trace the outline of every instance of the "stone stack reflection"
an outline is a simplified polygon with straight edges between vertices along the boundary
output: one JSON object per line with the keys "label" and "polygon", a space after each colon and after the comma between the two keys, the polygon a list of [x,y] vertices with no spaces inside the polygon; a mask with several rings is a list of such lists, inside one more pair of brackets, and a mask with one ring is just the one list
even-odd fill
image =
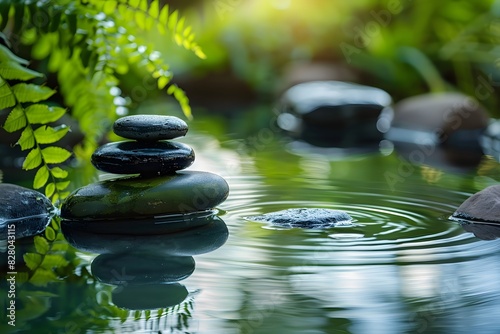
{"label": "stone stack reflection", "polygon": [[109,173],[124,175],[88,185],[73,192],[61,206],[62,231],[68,242],[79,250],[99,254],[93,261],[91,267],[93,276],[99,281],[120,287],[113,291],[113,302],[119,307],[136,310],[163,308],[179,304],[188,296],[188,289],[178,282],[192,275],[195,267],[193,256],[215,250],[224,244],[228,236],[227,226],[216,214],[215,207],[228,197],[229,187],[223,178],[212,173],[196,171],[182,171],[194,162],[194,150],[187,145],[170,140],[186,134],[188,129],[185,122],[173,116],[137,115],[120,118],[114,125],[115,133],[129,140],[107,144],[98,148],[92,156],[92,162],[97,169]]}

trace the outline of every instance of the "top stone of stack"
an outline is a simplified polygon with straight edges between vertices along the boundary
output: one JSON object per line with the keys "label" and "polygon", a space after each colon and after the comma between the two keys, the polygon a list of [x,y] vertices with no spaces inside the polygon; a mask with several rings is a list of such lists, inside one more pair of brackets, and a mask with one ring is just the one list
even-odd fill
{"label": "top stone of stack", "polygon": [[151,115],[134,115],[120,118],[113,124],[113,131],[118,135],[125,138],[140,141],[155,141],[172,139],[185,136],[188,130],[187,124],[182,120],[173,116]]}

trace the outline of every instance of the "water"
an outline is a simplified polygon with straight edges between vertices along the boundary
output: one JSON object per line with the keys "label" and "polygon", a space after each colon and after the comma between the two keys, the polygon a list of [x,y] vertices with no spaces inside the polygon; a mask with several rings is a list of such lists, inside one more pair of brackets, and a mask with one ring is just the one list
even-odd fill
{"label": "water", "polygon": [[[64,255],[73,265],[59,266],[67,269],[56,269],[57,280],[37,287],[29,283],[18,283],[18,309],[16,329],[20,332],[70,333],[332,333],[497,333],[500,323],[500,240],[481,240],[448,218],[467,197],[500,178],[500,165],[485,156],[478,166],[467,170],[441,164],[437,166],[412,164],[395,153],[352,151],[315,151],[298,149],[275,132],[259,132],[244,140],[235,135],[214,136],[194,128],[183,141],[193,146],[198,158],[191,169],[215,172],[225,177],[230,185],[230,196],[219,208],[218,213],[227,226],[229,237],[223,246],[211,252],[194,256],[195,270],[189,277],[176,283],[187,290],[188,297],[174,306],[151,310],[127,310],[113,305],[113,299],[120,288],[97,280],[91,275],[91,261],[98,255],[69,248]],[[353,226],[324,229],[289,229],[248,221],[244,217],[291,208],[303,207],[337,209],[346,211],[356,220]]]}

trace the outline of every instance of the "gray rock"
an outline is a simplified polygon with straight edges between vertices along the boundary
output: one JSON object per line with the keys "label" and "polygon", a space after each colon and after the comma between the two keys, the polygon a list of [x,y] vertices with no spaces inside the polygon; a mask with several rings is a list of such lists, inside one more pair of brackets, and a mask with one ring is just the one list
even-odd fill
{"label": "gray rock", "polygon": [[114,123],[113,128],[114,132],[118,135],[125,138],[141,141],[155,141],[167,139],[172,139],[183,136],[188,132],[188,126],[184,121],[174,116],[152,115],[134,115],[120,118]]}
{"label": "gray rock", "polygon": [[481,134],[487,126],[489,117],[484,108],[473,98],[460,93],[435,93],[416,96],[405,99],[395,104],[394,110],[386,109],[379,120],[379,126],[386,134],[386,138],[393,141],[411,142],[418,144],[444,144],[455,147],[480,150],[479,141]]}
{"label": "gray rock", "polygon": [[188,167],[194,162],[195,156],[193,149],[187,145],[181,143],[165,141],[153,142],[122,141],[107,144],[100,147],[92,155],[91,161],[96,168],[109,173],[122,174],[159,175],[171,174],[176,171],[184,169]]}
{"label": "gray rock", "polygon": [[378,88],[338,81],[317,81],[298,84],[285,91],[278,107],[280,114],[277,120],[278,126],[294,137],[299,138],[318,146],[330,146],[347,147],[378,143],[383,138],[376,125],[381,111],[391,104],[392,100],[388,93]]}
{"label": "gray rock", "polygon": [[14,235],[16,239],[35,235],[43,232],[50,221],[55,210],[52,204],[48,198],[42,194],[36,191],[16,185],[2,183],[0,186],[0,241],[6,241],[9,235]]}
{"label": "gray rock", "polygon": [[465,223],[461,225],[465,231],[473,233],[477,238],[484,240],[494,240],[500,238],[500,224],[492,224],[470,223]]}
{"label": "gray rock", "polygon": [[351,225],[354,219],[346,212],[338,210],[314,208],[299,208],[297,209],[289,209],[265,214],[257,216],[252,216],[245,218],[249,220],[260,222],[269,223],[283,227],[316,228],[327,228],[331,227]]}
{"label": "gray rock", "polygon": [[454,220],[461,220],[479,222],[500,224],[500,185],[494,185],[486,188],[473,195],[460,205],[450,218]]}

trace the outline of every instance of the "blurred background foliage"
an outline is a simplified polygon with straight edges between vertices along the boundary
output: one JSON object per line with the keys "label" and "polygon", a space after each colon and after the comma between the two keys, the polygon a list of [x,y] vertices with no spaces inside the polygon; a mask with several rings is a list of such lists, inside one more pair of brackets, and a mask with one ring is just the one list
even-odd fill
{"label": "blurred background foliage", "polygon": [[213,110],[232,110],[235,106],[260,101],[273,101],[282,90],[301,80],[329,78],[352,81],[384,88],[397,100],[410,96],[431,91],[459,90],[480,99],[495,117],[498,107],[497,91],[499,80],[500,50],[497,45],[500,38],[500,2],[491,0],[446,0],[437,2],[404,0],[359,0],[351,1],[313,0],[192,0],[188,1],[166,1],[172,6],[177,6],[193,26],[207,59],[197,59],[184,50],[172,47],[153,31],[148,36],[169,59],[171,66],[194,105]]}

